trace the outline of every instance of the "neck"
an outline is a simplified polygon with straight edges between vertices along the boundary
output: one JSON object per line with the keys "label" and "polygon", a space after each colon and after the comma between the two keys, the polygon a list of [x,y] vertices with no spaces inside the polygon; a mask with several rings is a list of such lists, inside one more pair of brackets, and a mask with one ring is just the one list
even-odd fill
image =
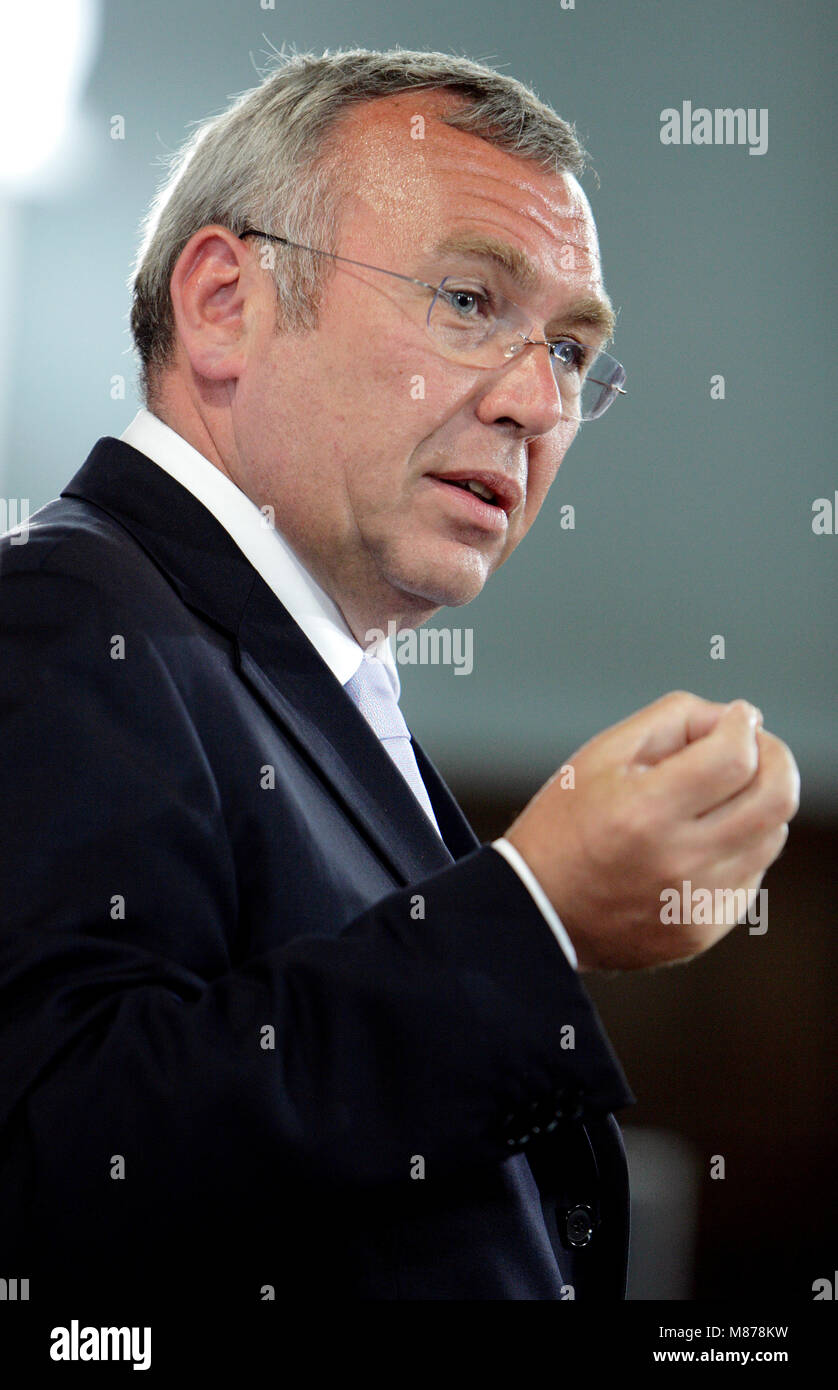
{"label": "neck", "polygon": [[[336,605],[356,641],[365,649],[384,636],[418,627],[439,611],[441,605],[425,597],[397,589],[383,580],[357,574],[354,585],[344,572],[342,585],[338,585],[328,565],[318,551],[313,552],[302,537],[291,535],[283,526],[282,533],[302,564]],[[183,407],[175,391],[162,391],[147,403],[147,408],[184,439],[255,502],[261,504],[225,464],[221,440],[216,440],[209,421],[202,413]]]}
{"label": "neck", "polygon": [[424,599],[407,602],[408,596],[390,594],[388,601],[379,595],[379,601],[359,602],[353,597],[331,593],[327,585],[318,579],[325,591],[329,592],[358,644],[365,648],[386,637],[394,637],[396,633],[418,627],[439,611],[439,605],[434,605]]}

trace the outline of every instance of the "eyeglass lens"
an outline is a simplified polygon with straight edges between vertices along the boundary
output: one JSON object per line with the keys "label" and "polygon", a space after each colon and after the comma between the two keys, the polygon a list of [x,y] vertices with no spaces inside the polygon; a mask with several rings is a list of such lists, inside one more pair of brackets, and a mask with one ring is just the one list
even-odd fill
{"label": "eyeglass lens", "polygon": [[[526,346],[517,307],[510,304],[505,315],[497,315],[486,294],[476,289],[443,281],[434,297],[427,316],[428,329],[442,351],[453,358],[479,366],[498,366],[515,354],[515,340],[520,339],[520,347]],[[589,420],[597,418],[611,405],[626,380],[622,365],[607,353],[601,352],[589,358],[583,345],[569,338],[561,341],[550,355],[555,377],[559,385],[563,409],[570,418]]]}

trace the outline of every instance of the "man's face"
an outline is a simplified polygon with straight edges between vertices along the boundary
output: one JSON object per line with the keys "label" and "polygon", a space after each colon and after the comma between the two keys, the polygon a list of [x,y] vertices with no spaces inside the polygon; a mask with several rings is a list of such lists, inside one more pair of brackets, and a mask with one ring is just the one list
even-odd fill
{"label": "man's face", "polygon": [[[442,605],[460,605],[474,598],[530,528],[579,425],[565,417],[547,348],[531,347],[494,369],[466,366],[440,355],[421,320],[405,312],[406,297],[418,294],[387,275],[333,261],[316,331],[299,335],[274,334],[267,309],[232,399],[239,485],[260,503],[274,505],[277,526],[341,608],[355,632],[394,617],[401,624],[421,622]],[[469,284],[486,284],[527,310],[535,339],[564,333],[597,347],[606,335],[601,327],[574,319],[581,302],[604,298],[595,226],[586,198],[572,175],[554,176],[433,118],[440,94],[407,95],[371,102],[353,111],[344,128],[354,191],[345,204],[338,254],[438,284],[443,276],[466,277]],[[486,255],[437,250],[452,235],[467,233],[501,241],[531,261],[537,277],[526,289]],[[504,505],[491,505],[447,479],[495,481]],[[411,139],[411,118],[419,108],[425,116],[425,139]],[[265,271],[267,303],[273,308],[273,288]],[[277,245],[279,257],[302,254]],[[261,243],[249,241],[257,258]]]}

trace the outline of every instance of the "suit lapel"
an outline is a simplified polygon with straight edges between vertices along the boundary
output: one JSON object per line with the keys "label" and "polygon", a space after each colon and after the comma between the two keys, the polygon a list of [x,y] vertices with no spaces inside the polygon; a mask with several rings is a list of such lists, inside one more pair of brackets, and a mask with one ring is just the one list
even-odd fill
{"label": "suit lapel", "polygon": [[[121,441],[109,437],[98,441],[82,468],[60,494],[94,503],[127,530],[168,578],[185,603],[230,636],[234,642],[239,672],[332,792],[399,881],[408,883],[449,865],[453,860],[405,781],[367,723],[303,632],[214,516],[188,490],[147,457]],[[457,857],[479,844],[443,781],[417,744],[415,753],[444,837]]]}
{"label": "suit lapel", "polygon": [[439,827],[446,845],[456,860],[480,847],[480,842],[447,785],[416,739],[412,737],[413,747],[419,769],[429,795]]}
{"label": "suit lapel", "polygon": [[282,605],[261,580],[255,584],[238,632],[241,674],[268,705],[299,749],[313,762],[351,818],[359,825],[400,880],[407,883],[453,863],[451,857],[408,785],[362,715],[300,629],[287,615],[281,642],[276,640],[276,609]]}

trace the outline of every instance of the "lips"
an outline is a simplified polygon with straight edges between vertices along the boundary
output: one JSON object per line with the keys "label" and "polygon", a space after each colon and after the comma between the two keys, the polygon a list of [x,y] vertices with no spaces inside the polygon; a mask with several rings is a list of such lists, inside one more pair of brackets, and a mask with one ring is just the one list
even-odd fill
{"label": "lips", "polygon": [[480,470],[475,472],[463,471],[427,475],[437,481],[464,490],[478,498],[487,505],[496,507],[508,516],[522,501],[522,489],[516,480],[504,474]]}

